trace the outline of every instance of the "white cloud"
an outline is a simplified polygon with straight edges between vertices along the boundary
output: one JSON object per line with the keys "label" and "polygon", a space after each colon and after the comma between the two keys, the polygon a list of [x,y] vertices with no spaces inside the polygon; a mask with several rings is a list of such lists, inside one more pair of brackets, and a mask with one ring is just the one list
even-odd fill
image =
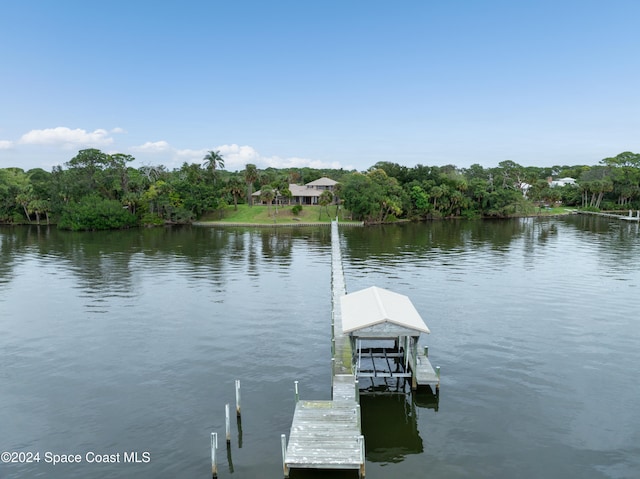
{"label": "white cloud", "polygon": [[196,150],[192,149],[184,149],[180,150],[175,150],[176,159],[178,159],[182,162],[195,163],[202,162],[203,158],[207,154],[208,150],[204,149],[200,149]]}
{"label": "white cloud", "polygon": [[151,142],[147,142],[142,145],[132,147],[132,151],[147,153],[161,153],[173,150],[172,149],[167,141],[160,140],[162,141]]}
{"label": "white cloud", "polygon": [[107,130],[103,129],[97,129],[92,132],[88,132],[83,129],[72,129],[65,127],[57,127],[48,129],[32,130],[25,134],[20,138],[19,143],[23,144],[42,145],[60,145],[66,147],[72,147],[81,145],[94,146],[110,145],[114,141]]}
{"label": "white cloud", "polygon": [[164,164],[169,168],[177,168],[184,162],[202,164],[208,151],[219,151],[224,159],[226,171],[242,171],[248,163],[254,164],[259,168],[299,168],[304,167],[319,168],[333,168],[337,169],[345,167],[338,162],[326,162],[307,158],[295,157],[284,158],[277,156],[263,156],[254,148],[248,145],[229,144],[219,145],[212,148],[202,149],[178,149],[171,146],[167,141],[163,141],[149,142],[131,148],[132,151],[145,155],[153,155],[161,162],[168,161]]}
{"label": "white cloud", "polygon": [[13,146],[13,142],[8,140],[0,140],[0,150],[7,149],[11,149]]}
{"label": "white cloud", "polygon": [[225,169],[233,171],[244,169],[246,164],[252,163],[261,168],[271,167],[276,168],[295,168],[308,167],[321,169],[322,168],[330,168],[339,169],[343,167],[339,162],[328,162],[299,157],[290,157],[284,158],[277,156],[263,156],[255,149],[249,145],[241,146],[234,144],[229,145],[219,145],[213,149],[219,151],[225,161]]}

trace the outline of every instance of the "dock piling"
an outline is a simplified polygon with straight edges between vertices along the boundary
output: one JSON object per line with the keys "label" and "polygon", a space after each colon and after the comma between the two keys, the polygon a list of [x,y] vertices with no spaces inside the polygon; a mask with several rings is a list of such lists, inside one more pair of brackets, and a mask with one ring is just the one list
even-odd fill
{"label": "dock piling", "polygon": [[225,404],[225,423],[226,437],[226,441],[228,444],[231,442],[231,438],[230,417],[230,408],[229,404]]}
{"label": "dock piling", "polygon": [[216,456],[217,442],[217,433],[211,433],[211,450],[212,472],[212,479],[216,479],[218,474],[217,469],[217,460]]}
{"label": "dock piling", "polygon": [[241,401],[240,384],[240,380],[236,380],[235,382],[236,402],[236,414],[239,418],[241,415]]}
{"label": "dock piling", "polygon": [[286,436],[285,434],[281,434],[281,445],[282,451],[283,469],[284,477],[287,478],[289,477],[289,469],[286,463]]}
{"label": "dock piling", "polygon": [[238,447],[240,450],[243,446],[243,438],[242,421],[241,416],[237,416],[237,427],[238,443]]}
{"label": "dock piling", "polygon": [[295,380],[297,381],[294,381],[295,397],[295,402],[298,403],[299,399],[299,389],[298,387],[299,381]]}
{"label": "dock piling", "polygon": [[227,442],[226,446],[227,454],[227,461],[229,469],[229,471],[232,475],[234,473],[233,458],[232,460],[231,446],[230,442]]}
{"label": "dock piling", "polygon": [[365,452],[364,435],[360,435],[358,439],[359,440],[360,450],[360,454],[361,462],[359,474],[360,478],[364,479],[365,477]]}

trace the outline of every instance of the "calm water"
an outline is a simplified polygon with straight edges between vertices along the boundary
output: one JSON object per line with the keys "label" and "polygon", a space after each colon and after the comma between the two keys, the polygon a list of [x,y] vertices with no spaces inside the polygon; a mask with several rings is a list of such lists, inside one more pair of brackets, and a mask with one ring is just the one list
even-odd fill
{"label": "calm water", "polygon": [[[294,407],[293,380],[299,380],[302,399],[329,399],[330,387],[330,229],[223,229],[189,228],[74,234],[46,228],[0,228],[0,451],[40,452],[41,463],[0,465],[0,478],[210,478],[210,432],[221,435],[219,478],[282,478],[280,434],[289,432]],[[420,341],[430,348],[431,361],[442,368],[441,396],[369,396],[362,399],[368,478],[640,478],[640,233],[637,225],[588,217],[494,222],[446,222],[388,227],[343,229],[341,239],[347,290],[352,292],[375,284],[409,296],[433,333]],[[230,448],[224,444],[224,404],[235,405],[234,379],[242,380],[242,423],[234,418]],[[82,463],[52,465],[44,462],[44,453],[81,454]],[[121,464],[87,463],[85,453],[121,454]],[[148,463],[122,463],[123,452],[148,453]],[[295,473],[291,477],[355,477],[351,474]]]}

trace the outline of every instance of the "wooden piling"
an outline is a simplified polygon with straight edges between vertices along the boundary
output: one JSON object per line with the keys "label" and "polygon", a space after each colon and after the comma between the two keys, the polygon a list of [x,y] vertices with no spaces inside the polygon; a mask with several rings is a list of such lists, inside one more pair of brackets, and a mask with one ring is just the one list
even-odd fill
{"label": "wooden piling", "polygon": [[231,438],[230,417],[230,408],[229,404],[225,404],[225,423],[226,437],[226,441],[228,444],[231,442]]}
{"label": "wooden piling", "polygon": [[211,433],[211,450],[212,472],[212,479],[216,479],[218,474],[217,467],[217,460],[216,456],[217,444],[217,433]]}
{"label": "wooden piling", "polygon": [[240,380],[236,380],[235,382],[236,402],[236,413],[237,417],[241,417],[241,401],[240,384]]}
{"label": "wooden piling", "polygon": [[294,380],[295,398],[295,402],[298,403],[299,399],[299,391],[298,386],[299,382],[296,380],[295,382]]}
{"label": "wooden piling", "polygon": [[284,477],[287,478],[289,477],[289,469],[286,463],[286,447],[287,449],[286,440],[286,436],[285,434],[281,434],[281,445],[282,451],[283,469]]}
{"label": "wooden piling", "polygon": [[364,479],[365,477],[365,452],[364,435],[360,435],[359,438],[360,451],[361,459],[361,463],[359,473],[360,478]]}

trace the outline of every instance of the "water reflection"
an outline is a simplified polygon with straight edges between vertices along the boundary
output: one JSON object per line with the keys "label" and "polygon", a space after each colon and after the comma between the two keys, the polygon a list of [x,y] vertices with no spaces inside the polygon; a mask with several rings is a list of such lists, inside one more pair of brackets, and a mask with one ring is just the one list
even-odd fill
{"label": "water reflection", "polygon": [[366,439],[365,444],[367,462],[395,463],[403,461],[407,455],[422,453],[424,449],[423,442],[418,429],[416,404],[412,399],[411,395],[385,393],[387,394],[361,395],[362,429]]}

